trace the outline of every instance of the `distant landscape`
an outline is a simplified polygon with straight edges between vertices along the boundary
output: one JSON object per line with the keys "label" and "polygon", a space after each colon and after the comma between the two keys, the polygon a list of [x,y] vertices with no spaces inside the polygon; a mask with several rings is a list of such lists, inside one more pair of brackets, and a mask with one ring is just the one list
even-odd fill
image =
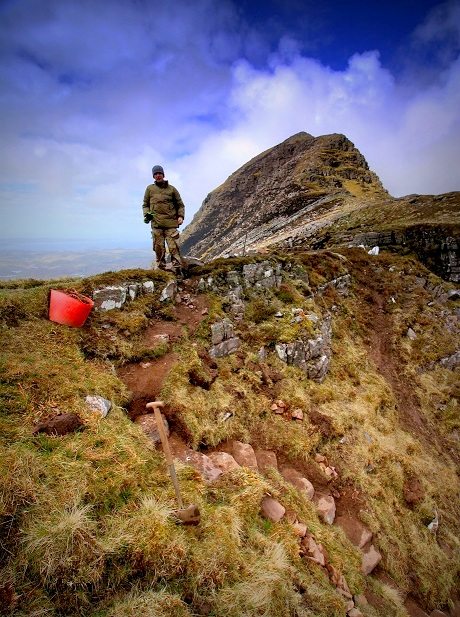
{"label": "distant landscape", "polygon": [[84,277],[107,271],[117,271],[121,269],[136,268],[148,268],[152,266],[153,254],[152,249],[111,249],[68,251],[54,251],[9,249],[0,251],[0,279],[6,280],[27,278],[50,279],[65,277]]}

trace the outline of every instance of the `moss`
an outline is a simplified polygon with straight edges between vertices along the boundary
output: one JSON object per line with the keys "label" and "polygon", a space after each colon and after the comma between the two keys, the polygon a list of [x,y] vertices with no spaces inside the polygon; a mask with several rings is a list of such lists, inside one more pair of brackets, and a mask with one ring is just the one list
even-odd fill
{"label": "moss", "polygon": [[245,312],[244,315],[246,320],[258,324],[274,315],[277,311],[277,304],[269,299],[271,298],[259,297],[255,297],[246,304]]}

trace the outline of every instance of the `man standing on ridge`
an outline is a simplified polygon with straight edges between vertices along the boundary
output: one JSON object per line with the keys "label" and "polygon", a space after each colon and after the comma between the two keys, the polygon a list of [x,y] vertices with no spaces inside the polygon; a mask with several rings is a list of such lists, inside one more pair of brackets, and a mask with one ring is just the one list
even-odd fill
{"label": "man standing on ridge", "polygon": [[173,268],[177,275],[182,273],[183,263],[178,243],[179,235],[178,227],[184,222],[184,204],[177,189],[171,185],[164,178],[164,170],[162,166],[156,164],[152,169],[152,174],[155,182],[147,187],[144,194],[143,207],[144,222],[148,225],[151,221],[153,244],[158,269],[166,270],[166,251],[165,244],[167,244],[171,258]]}

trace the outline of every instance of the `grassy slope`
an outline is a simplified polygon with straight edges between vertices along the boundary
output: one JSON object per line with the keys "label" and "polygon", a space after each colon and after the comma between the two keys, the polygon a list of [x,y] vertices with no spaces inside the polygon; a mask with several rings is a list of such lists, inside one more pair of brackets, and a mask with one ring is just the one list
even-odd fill
{"label": "grassy slope", "polygon": [[[172,315],[158,304],[158,296],[137,299],[127,309],[92,317],[85,328],[75,331],[46,321],[48,286],[31,282],[15,290],[12,283],[0,292],[3,339],[0,426],[0,525],[2,597],[14,615],[85,615],[95,617],[186,615],[342,616],[345,606],[321,568],[298,557],[298,544],[288,522],[269,524],[259,516],[259,503],[267,491],[295,511],[328,552],[331,563],[344,574],[353,593],[371,589],[380,599],[381,608],[362,609],[368,617],[405,615],[400,596],[375,578],[362,578],[358,553],[337,527],[321,524],[312,505],[304,501],[275,471],[266,478],[244,468],[226,475],[215,485],[205,484],[189,466],[177,466],[185,501],[198,503],[203,514],[199,528],[177,528],[167,516],[174,506],[174,495],[162,457],[124,413],[130,395],[114,374],[112,365],[149,356],[142,344],[142,332],[153,315],[168,319]],[[455,375],[446,369],[426,370],[428,363],[454,351],[455,339],[445,325],[444,306],[428,305],[431,295],[416,284],[416,274],[441,283],[414,260],[384,254],[373,258],[358,250],[349,250],[346,261],[331,253],[302,254],[281,292],[250,301],[240,331],[243,342],[242,353],[219,360],[219,376],[208,392],[189,384],[190,368],[202,368],[196,349],[209,346],[209,324],[224,312],[219,297],[211,298],[211,311],[193,338],[184,338],[174,349],[182,357],[165,382],[162,395],[179,416],[182,429],[194,446],[213,446],[226,438],[239,438],[273,450],[297,466],[312,466],[315,452],[325,453],[340,472],[335,488],[344,494],[356,493],[362,506],[358,516],[375,532],[375,543],[384,555],[383,567],[403,591],[410,591],[428,608],[445,606],[459,577],[459,483],[454,461],[459,459],[455,432],[460,427]],[[286,367],[271,354],[266,364],[283,379],[263,384],[257,351],[263,343],[270,349],[276,340],[288,340],[298,333],[289,320],[275,319],[273,308],[287,311],[294,306],[333,314],[333,358],[330,373],[321,385],[307,380],[299,370]],[[55,411],[77,411],[87,424],[84,431],[62,437],[32,436],[33,423]],[[343,273],[352,274],[352,291],[345,299],[332,290],[314,300],[305,296],[306,286],[298,277],[308,271],[311,289]],[[271,400],[278,398],[303,409],[310,420],[295,425],[268,412]],[[93,418],[84,409],[84,395],[94,392],[113,400],[115,408],[104,421]],[[85,292],[103,283],[150,277],[148,271],[113,273],[71,284]],[[415,476],[420,479],[424,497],[410,510],[403,498],[404,483]],[[313,420],[315,412],[330,418],[328,433],[319,431]],[[441,522],[436,536],[426,529],[436,510]],[[235,414],[230,422],[218,423],[219,414],[230,408]],[[404,335],[410,324],[418,338],[411,343]],[[222,261],[207,269],[229,267]]]}
{"label": "grassy slope", "polygon": [[327,229],[332,236],[343,233],[362,233],[368,231],[387,231],[392,230],[399,231],[415,225],[448,227],[457,233],[460,227],[459,211],[460,205],[460,191],[436,196],[431,195],[409,196],[398,199],[391,198],[380,200],[366,207],[360,208],[346,215]]}

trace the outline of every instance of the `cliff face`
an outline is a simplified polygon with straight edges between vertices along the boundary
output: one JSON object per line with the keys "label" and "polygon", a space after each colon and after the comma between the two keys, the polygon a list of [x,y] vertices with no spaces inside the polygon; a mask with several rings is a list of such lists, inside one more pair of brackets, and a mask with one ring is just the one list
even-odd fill
{"label": "cliff face", "polygon": [[334,134],[315,138],[307,133],[301,132],[255,157],[234,173],[219,187],[207,196],[198,212],[183,234],[183,252],[208,259],[233,253],[270,244],[289,235],[295,234],[295,230],[304,227],[307,222],[318,221],[325,212],[331,213],[343,208],[344,202],[352,198],[359,199],[366,196],[372,199],[378,196],[383,199],[387,194],[377,176],[370,170],[364,157],[344,135]]}
{"label": "cliff face", "polygon": [[397,250],[412,251],[432,270],[447,280],[458,282],[460,274],[459,236],[460,228],[460,193],[456,192],[443,195],[411,195],[396,199],[389,195],[376,175],[370,170],[364,157],[344,135],[336,134],[316,137],[300,132],[249,161],[206,197],[202,206],[182,236],[183,253],[206,259],[263,251],[268,248],[322,248],[353,244],[379,245]]}

